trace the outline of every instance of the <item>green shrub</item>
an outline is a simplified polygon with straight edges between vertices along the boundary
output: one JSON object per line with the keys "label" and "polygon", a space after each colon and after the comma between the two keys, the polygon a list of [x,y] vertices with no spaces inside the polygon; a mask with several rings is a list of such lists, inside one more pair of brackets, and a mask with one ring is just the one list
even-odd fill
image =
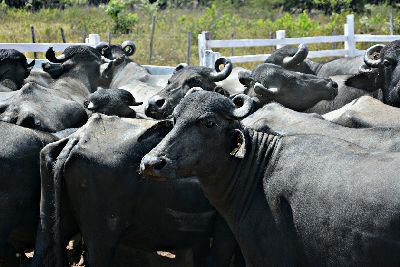
{"label": "green shrub", "polygon": [[114,28],[115,32],[129,33],[132,28],[136,25],[138,21],[138,17],[137,14],[131,13],[128,11],[129,7],[132,3],[132,1],[120,0],[111,0],[108,4],[105,10],[106,14],[109,15],[114,22],[115,24]]}

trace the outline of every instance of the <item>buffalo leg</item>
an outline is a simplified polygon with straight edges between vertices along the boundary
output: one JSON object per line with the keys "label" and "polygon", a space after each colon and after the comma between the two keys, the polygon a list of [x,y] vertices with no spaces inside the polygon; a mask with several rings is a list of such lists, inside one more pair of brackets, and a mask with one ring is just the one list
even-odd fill
{"label": "buffalo leg", "polygon": [[234,266],[236,267],[245,266],[242,254],[238,246],[237,242],[226,222],[220,215],[218,215],[215,222],[214,231],[214,239],[212,249],[212,254],[218,266],[230,266],[233,259],[234,259]]}
{"label": "buffalo leg", "polygon": [[194,267],[202,267],[213,266],[217,266],[211,254],[210,243],[208,240],[205,240],[193,247],[193,262]]}

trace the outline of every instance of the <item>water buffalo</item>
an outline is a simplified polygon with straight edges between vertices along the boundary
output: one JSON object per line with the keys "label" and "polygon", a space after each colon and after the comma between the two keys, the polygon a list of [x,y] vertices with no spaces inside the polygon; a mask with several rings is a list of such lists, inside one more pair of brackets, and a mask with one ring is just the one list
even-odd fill
{"label": "water buffalo", "polygon": [[268,103],[273,102],[278,102],[289,108],[299,111],[322,114],[338,109],[355,99],[364,95],[370,95],[375,97],[379,97],[379,90],[371,92],[370,90],[364,90],[345,85],[346,81],[350,76],[332,76],[329,78],[324,78],[309,74],[305,74],[288,70],[276,65],[268,63],[265,63],[258,66],[251,72],[243,72],[239,73],[239,81],[246,86],[245,93],[253,98],[255,102],[255,107],[259,108]]}
{"label": "water buffalo", "polygon": [[43,65],[43,69],[55,80],[49,87],[45,87],[33,82],[29,82],[15,94],[10,97],[0,100],[0,120],[12,123],[26,127],[51,132],[59,131],[67,128],[80,127],[87,121],[87,115],[84,104],[90,93],[94,92],[102,81],[100,74],[100,67],[102,60],[100,53],[94,48],[87,46],[69,46],[60,57],[56,57],[54,51],[50,48],[46,53],[46,57],[51,63],[47,63]]}
{"label": "water buffalo", "polygon": [[[0,250],[0,266],[15,266],[8,262],[11,258],[7,258],[6,252],[10,246],[9,241],[18,252],[23,252],[25,248],[33,248],[34,240],[39,214],[40,184],[39,159],[39,151],[46,145],[59,139],[51,135],[4,122],[0,122],[0,135],[2,139],[0,153]],[[15,252],[13,256],[15,259]]]}
{"label": "water buffalo", "polygon": [[324,113],[323,118],[330,121],[343,126],[355,128],[385,127],[400,127],[399,117],[400,119],[400,109],[398,108],[387,105],[376,99],[369,96],[364,96],[354,100],[341,108],[325,114]]}
{"label": "water buffalo", "polygon": [[400,40],[396,40],[386,45],[379,44],[371,47],[365,53],[364,58],[365,66],[361,68],[360,72],[347,80],[346,84],[350,86],[367,90],[372,91],[380,89],[382,90],[382,102],[395,107],[400,107],[400,66],[399,62],[400,48]]}
{"label": "water buffalo", "polygon": [[133,54],[136,48],[132,41],[125,41],[121,46],[117,45],[109,45],[105,43],[102,43],[97,46],[97,50],[101,51],[102,55],[110,59],[114,59],[113,64],[104,64],[102,67],[102,75],[108,79],[108,83],[105,87],[116,89],[123,89],[129,91],[138,101],[146,103],[142,106],[133,108],[141,117],[145,116],[144,108],[149,98],[160,91],[165,86],[170,75],[152,75],[142,66],[131,60],[129,56]]}
{"label": "water buffalo", "polygon": [[[322,116],[314,113],[311,114],[298,112],[288,109],[277,103],[271,103],[263,107],[242,120],[241,122],[245,127],[264,132],[266,131],[273,132],[279,135],[306,134],[316,134],[342,139],[367,149],[375,151],[400,152],[400,128],[386,125],[383,122],[382,125],[373,125],[375,127],[359,129],[347,127],[333,123],[324,119],[325,115]],[[374,98],[368,98],[376,101]]]}
{"label": "water buffalo", "polygon": [[[168,132],[172,127],[172,123],[168,121],[125,119],[96,114],[89,119],[88,123],[71,136],[45,147],[41,153],[42,192],[41,205],[41,229],[35,250],[35,262],[33,266],[62,266],[63,249],[76,223],[82,233],[87,249],[88,262],[86,266],[116,266],[114,255],[117,246],[122,245],[149,251],[164,250],[193,247],[196,266],[212,266],[204,253],[209,250],[210,237],[214,237],[213,248],[218,261],[216,266],[228,266],[236,243],[229,229],[224,221],[216,217],[216,212],[203,195],[197,178],[182,179],[169,184],[162,184],[151,181],[140,181],[141,177],[137,173],[141,158],[155,146]],[[72,224],[69,214],[73,214]]]}
{"label": "water buffalo", "polygon": [[259,108],[270,102],[277,102],[289,108],[299,111],[303,111],[313,106],[322,100],[332,100],[338,95],[338,84],[330,79],[321,78],[314,75],[305,74],[287,70],[274,64],[265,63],[258,66],[251,72],[240,72],[238,76],[240,82],[246,86],[245,93],[253,98],[256,108]]}
{"label": "water buffalo", "polygon": [[135,44],[131,41],[126,41],[121,45],[110,45],[106,43],[102,42],[95,47],[105,58],[112,60],[118,60],[110,66],[107,64],[104,65],[104,75],[108,77],[109,81],[109,88],[113,88],[116,89],[120,87],[137,81],[146,82],[151,76],[149,72],[142,66],[136,63],[128,57],[130,57],[135,53],[136,49]]}
{"label": "water buffalo", "polygon": [[125,57],[129,57],[136,53],[136,46],[133,41],[127,40],[128,41],[124,41],[121,45],[112,45],[105,42],[100,42],[96,47],[97,50],[105,57],[109,59],[115,59]]}
{"label": "water buffalo", "polygon": [[346,85],[347,79],[352,76],[346,75],[339,76],[331,76],[330,78],[338,84],[338,93],[336,97],[331,100],[323,100],[318,103],[312,107],[303,112],[313,113],[324,114],[340,108],[354,100],[362,96],[370,96],[376,98],[380,98],[380,90],[372,91],[354,87]]}
{"label": "water buffalo", "polygon": [[[192,66],[178,65],[175,72],[169,80],[167,85],[159,92],[151,97],[148,101],[145,111],[146,116],[158,119],[162,119],[168,117],[172,112],[174,108],[190,89],[194,87],[200,87],[208,91],[219,91],[224,90],[215,83],[221,81],[228,77],[232,71],[233,67],[231,61],[224,58],[219,58],[215,63],[215,70],[206,67],[198,66]],[[221,71],[218,66],[225,65],[224,69]]]}
{"label": "water buffalo", "polygon": [[142,102],[136,102],[135,98],[128,91],[121,89],[107,89],[99,88],[97,91],[89,95],[89,99],[87,105],[87,109],[91,111],[91,112],[100,113],[108,115],[113,115],[121,117],[136,118],[136,112],[128,106],[135,106],[142,105]]}
{"label": "water buffalo", "polygon": [[197,175],[206,196],[228,222],[243,252],[247,266],[292,266],[299,265],[322,266],[330,265],[335,266],[396,266],[400,264],[398,253],[400,249],[400,181],[397,174],[400,170],[400,157],[397,153],[373,152],[341,139],[319,134],[276,134],[269,131],[255,131],[247,128],[238,121],[251,113],[252,103],[250,98],[242,95],[238,96],[242,101],[233,101],[213,92],[201,91],[191,93],[184,98],[174,111],[175,126],[165,138],[142,159],[140,171],[159,180]]}
{"label": "water buffalo", "polygon": [[0,92],[5,92],[18,90],[22,87],[24,79],[28,77],[35,63],[34,59],[28,64],[25,56],[20,52],[14,49],[0,49]]}
{"label": "water buffalo", "polygon": [[286,69],[303,73],[316,75],[320,77],[324,77],[327,78],[331,76],[344,75],[350,75],[358,73],[359,69],[363,64],[363,57],[361,56],[356,57],[352,58],[342,58],[338,59],[325,63],[319,63],[306,59],[308,55],[308,49],[306,45],[302,44],[297,48],[290,46],[285,46],[273,52],[265,61],[265,63],[270,63],[282,66]]}

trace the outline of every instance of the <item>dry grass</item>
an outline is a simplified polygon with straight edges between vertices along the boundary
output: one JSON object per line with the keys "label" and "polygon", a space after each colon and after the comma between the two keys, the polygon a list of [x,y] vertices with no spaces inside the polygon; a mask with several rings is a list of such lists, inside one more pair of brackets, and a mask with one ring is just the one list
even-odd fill
{"label": "dry grass", "polygon": [[[254,9],[247,7],[242,8],[214,6],[208,9],[194,10],[170,9],[158,12],[157,17],[152,64],[157,65],[169,65],[174,66],[186,60],[188,41],[188,31],[193,31],[193,43],[191,57],[191,64],[198,64],[197,35],[201,30],[209,30],[214,39],[231,39],[233,34],[235,39],[244,38],[272,38],[276,30],[285,29],[288,37],[342,34],[345,21],[346,12],[328,17],[316,12],[296,14],[285,13],[280,10],[273,10],[269,7]],[[113,22],[105,13],[104,8],[82,7],[74,7],[63,10],[51,9],[44,9],[34,13],[24,10],[9,9],[2,6],[0,10],[0,42],[31,42],[31,26],[35,27],[37,42],[61,42],[60,28],[64,29],[67,42],[83,42],[83,32],[100,34],[102,40],[107,40],[108,32],[113,31]],[[148,64],[151,23],[151,15],[139,9],[138,13],[139,21],[132,29],[130,34],[113,34],[113,43],[120,43],[128,39],[133,40],[137,46],[137,51],[133,58],[141,64]],[[356,14],[356,26],[357,32],[362,33],[389,34],[387,9],[380,7],[369,11],[369,14]],[[234,55],[249,54],[260,54],[272,52],[272,47],[258,47],[254,48],[239,48],[234,50]],[[325,49],[331,49],[333,44],[322,44],[318,45],[310,45],[310,50]],[[399,33],[400,18],[395,14],[395,33]],[[221,55],[231,55],[231,49],[220,49]],[[250,68],[254,67],[256,63],[241,65]],[[341,48],[344,44],[337,44],[337,48]],[[363,44],[362,49],[370,44]]]}

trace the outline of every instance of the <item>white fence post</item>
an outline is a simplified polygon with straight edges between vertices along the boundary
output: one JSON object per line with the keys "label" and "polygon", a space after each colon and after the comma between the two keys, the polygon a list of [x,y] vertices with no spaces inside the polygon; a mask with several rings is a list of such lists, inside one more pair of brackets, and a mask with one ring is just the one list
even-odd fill
{"label": "white fence post", "polygon": [[352,14],[348,15],[347,15],[346,19],[347,23],[344,26],[344,34],[346,37],[347,41],[345,41],[345,50],[347,50],[347,55],[350,57],[355,57],[356,55],[356,45],[354,29],[354,15]]}
{"label": "white fence post", "polygon": [[202,64],[205,62],[205,51],[209,49],[207,42],[207,41],[211,39],[210,33],[206,31],[203,31],[202,33],[198,35],[198,42],[199,60],[199,65],[204,66],[206,66]]}
{"label": "white fence post", "polygon": [[219,52],[215,52],[211,50],[205,50],[205,53],[203,61],[201,65],[202,66],[208,67],[214,69],[214,66],[217,59],[221,57],[221,54]]}
{"label": "white fence post", "polygon": [[[277,31],[276,32],[276,39],[284,39],[286,37],[285,34],[285,30],[279,30]],[[276,45],[276,49],[278,49],[284,46],[285,45]]]}
{"label": "white fence post", "polygon": [[95,46],[99,43],[100,43],[100,35],[98,34],[89,34],[89,36],[90,37],[86,38],[86,42],[88,45]]}

